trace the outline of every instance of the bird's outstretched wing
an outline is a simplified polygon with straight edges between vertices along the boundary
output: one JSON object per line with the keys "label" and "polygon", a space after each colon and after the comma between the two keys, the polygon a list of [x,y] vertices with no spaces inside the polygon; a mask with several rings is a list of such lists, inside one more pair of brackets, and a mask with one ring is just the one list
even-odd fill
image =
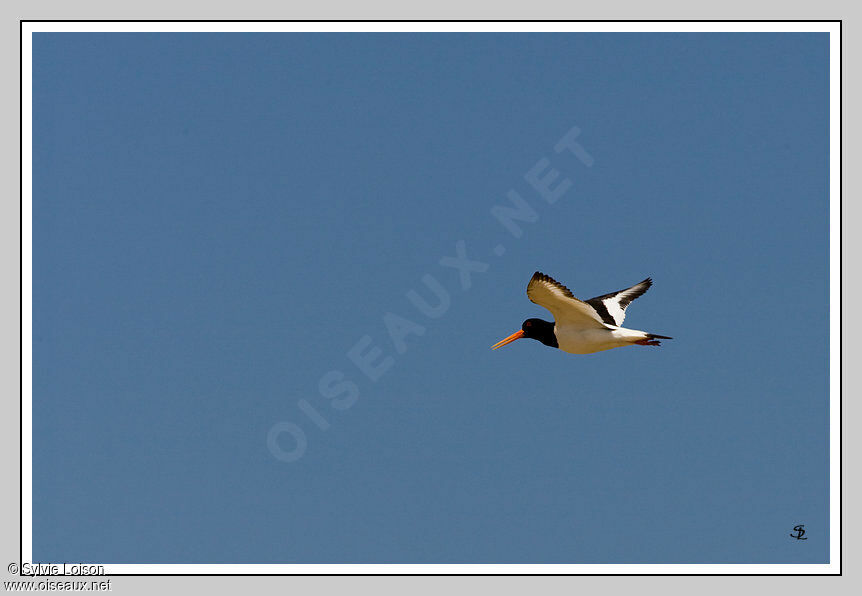
{"label": "bird's outstretched wing", "polygon": [[527,287],[528,298],[533,302],[547,309],[553,314],[556,324],[582,328],[602,328],[606,327],[599,313],[590,305],[574,297],[569,289],[552,278],[537,271],[531,279]]}
{"label": "bird's outstretched wing", "polygon": [[626,289],[610,293],[587,300],[586,303],[593,307],[604,322],[610,325],[621,326],[624,320],[626,308],[632,301],[645,293],[652,286],[652,278],[648,278]]}

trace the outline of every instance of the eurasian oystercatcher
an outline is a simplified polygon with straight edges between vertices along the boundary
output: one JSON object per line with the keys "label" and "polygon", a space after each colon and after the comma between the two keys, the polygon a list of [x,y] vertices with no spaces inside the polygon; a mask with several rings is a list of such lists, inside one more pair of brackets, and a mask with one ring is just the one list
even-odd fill
{"label": "eurasian oystercatcher", "polygon": [[669,337],[621,327],[627,306],[635,299],[644,294],[653,283],[650,277],[626,289],[582,301],[576,298],[569,289],[552,278],[540,272],[535,272],[527,287],[527,295],[531,301],[549,310],[554,316],[554,323],[535,318],[525,320],[521,329],[494,345],[491,349],[496,349],[523,337],[537,340],[546,345],[574,354],[587,354],[629,345],[659,346],[659,339],[673,339]]}

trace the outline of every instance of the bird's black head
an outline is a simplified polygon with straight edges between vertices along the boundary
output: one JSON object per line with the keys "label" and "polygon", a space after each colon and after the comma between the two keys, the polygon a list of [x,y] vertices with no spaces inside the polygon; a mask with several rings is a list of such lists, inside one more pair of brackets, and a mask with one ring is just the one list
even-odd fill
{"label": "bird's black head", "polygon": [[531,318],[523,322],[521,330],[518,331],[494,345],[491,349],[496,349],[521,338],[529,338],[537,340],[546,345],[551,347],[558,348],[558,343],[554,331],[554,323],[535,318]]}
{"label": "bird's black head", "polygon": [[537,340],[546,345],[557,348],[558,344],[554,331],[554,323],[535,318],[530,318],[523,322],[522,327],[523,337],[529,338]]}

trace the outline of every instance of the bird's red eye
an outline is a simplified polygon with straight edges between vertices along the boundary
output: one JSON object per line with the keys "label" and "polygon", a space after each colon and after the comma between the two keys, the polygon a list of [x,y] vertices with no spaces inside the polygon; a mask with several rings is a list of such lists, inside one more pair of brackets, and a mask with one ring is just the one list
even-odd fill
{"label": "bird's red eye", "polygon": [[533,324],[530,322],[526,322],[525,325],[527,327],[529,327]]}

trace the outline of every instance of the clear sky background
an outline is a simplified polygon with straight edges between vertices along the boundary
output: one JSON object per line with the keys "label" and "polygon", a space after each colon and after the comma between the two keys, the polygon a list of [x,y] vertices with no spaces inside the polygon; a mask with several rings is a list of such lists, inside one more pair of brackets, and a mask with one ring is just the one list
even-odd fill
{"label": "clear sky background", "polygon": [[[33,559],[125,563],[457,562],[500,563],[752,563],[828,561],[827,277],[827,35],[823,34],[208,34],[36,34],[33,45],[33,356]],[[655,286],[630,306],[625,326],[675,337],[658,348],[633,347],[576,357],[525,339],[493,352],[488,348],[533,316],[552,318],[524,295],[534,270],[552,275],[584,299],[653,277]],[[490,213],[514,188],[539,215],[516,240]],[[523,177],[543,157],[573,185],[554,205],[547,204]],[[294,463],[276,459],[266,439],[275,424],[292,422],[305,433],[306,452]],[[347,353],[366,334],[392,365],[375,383],[352,362]],[[449,293],[450,307],[436,320],[421,314],[405,295],[412,288],[433,303],[421,277],[431,274]],[[337,371],[360,392],[351,407],[337,409],[317,388],[326,372]],[[456,268],[440,265],[461,239],[470,258],[489,264],[464,291]],[[389,311],[425,328],[398,354],[383,320]],[[553,147],[575,125],[593,166]],[[322,431],[297,404],[305,399],[330,425]],[[297,444],[284,432],[276,444],[288,452]],[[789,537],[797,524],[805,524],[807,541]]]}

